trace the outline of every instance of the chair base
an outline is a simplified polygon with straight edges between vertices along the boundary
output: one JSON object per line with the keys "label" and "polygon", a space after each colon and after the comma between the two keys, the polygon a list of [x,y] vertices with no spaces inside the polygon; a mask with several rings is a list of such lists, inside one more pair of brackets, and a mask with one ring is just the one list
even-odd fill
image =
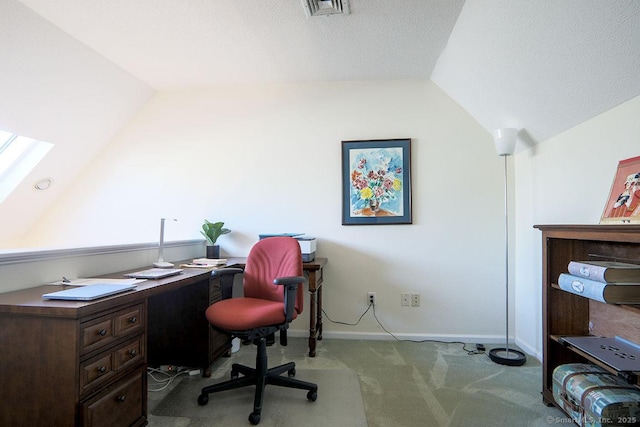
{"label": "chair base", "polygon": [[[259,338],[254,342],[258,348],[256,359],[256,367],[253,368],[238,364],[232,364],[231,380],[205,387],[201,390],[201,394],[198,398],[199,405],[206,405],[208,402],[208,394],[252,385],[256,385],[253,411],[248,418],[252,425],[256,425],[260,422],[264,392],[265,388],[268,384],[285,387],[308,390],[307,399],[314,402],[317,398],[317,385],[309,382],[299,380],[292,378],[295,374],[295,363],[292,362],[269,369],[267,367],[266,342],[266,338]],[[287,371],[288,377],[281,376]]]}

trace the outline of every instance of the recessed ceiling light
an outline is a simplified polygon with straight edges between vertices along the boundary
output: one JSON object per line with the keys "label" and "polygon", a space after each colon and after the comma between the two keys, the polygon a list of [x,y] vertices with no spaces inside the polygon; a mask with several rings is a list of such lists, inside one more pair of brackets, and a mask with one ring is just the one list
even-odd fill
{"label": "recessed ceiling light", "polygon": [[307,17],[316,16],[326,16],[334,14],[344,14],[346,15],[350,14],[349,0],[302,0],[302,1]]}
{"label": "recessed ceiling light", "polygon": [[43,178],[34,184],[34,188],[37,190],[45,190],[49,188],[53,183],[53,182],[52,178]]}

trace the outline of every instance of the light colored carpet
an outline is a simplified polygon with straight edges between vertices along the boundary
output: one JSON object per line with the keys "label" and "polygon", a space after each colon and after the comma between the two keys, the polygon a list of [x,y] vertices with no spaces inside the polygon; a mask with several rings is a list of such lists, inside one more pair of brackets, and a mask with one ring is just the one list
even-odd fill
{"label": "light colored carpet", "polygon": [[[277,425],[287,426],[328,425],[332,427],[347,427],[342,421],[334,422],[334,412],[346,407],[360,409],[363,401],[367,420],[355,425],[367,425],[371,427],[468,427],[520,426],[539,427],[562,425],[572,425],[571,420],[555,408],[544,406],[541,395],[542,383],[541,363],[530,356],[525,365],[517,368],[494,364],[486,354],[468,354],[460,344],[455,344],[325,339],[319,342],[316,357],[308,357],[307,339],[303,338],[290,338],[287,348],[276,345],[268,348],[269,367],[291,361],[296,362],[298,378],[317,382],[320,386],[317,401],[313,403],[306,400],[306,391],[288,390],[283,398],[275,387],[267,387],[263,413],[260,426]],[[189,427],[206,425],[249,426],[248,417],[252,407],[252,389],[247,389],[248,394],[233,420],[223,424],[204,418],[195,419],[199,386],[195,388],[187,403],[193,406],[193,412],[183,412],[184,416],[158,416],[172,387],[163,391],[149,393],[149,427]],[[242,346],[239,352],[215,362],[212,367],[212,378],[184,377],[188,382],[199,381],[207,383],[228,378],[232,363],[255,364],[255,346]],[[280,421],[280,415],[272,404],[273,400],[292,402],[307,409],[320,403],[324,409],[316,412],[305,411],[308,417],[301,423]],[[359,381],[358,391],[334,399],[332,395],[341,392],[341,385],[331,389],[331,383],[341,379],[327,377],[326,384],[323,372],[347,372],[351,378],[355,372]],[[236,390],[210,396],[207,411],[224,393],[228,393],[228,405],[235,405],[234,399],[241,399]]]}
{"label": "light colored carpet", "polygon": [[[318,384],[318,398],[314,403],[306,399],[307,391],[268,385],[265,392],[260,426],[266,427],[273,426],[332,426],[368,426],[364,408],[358,375],[352,369],[297,369],[296,378]],[[252,412],[255,387],[251,386],[239,389],[210,394],[208,405],[201,406],[196,402],[202,387],[219,382],[228,378],[202,378],[198,376],[184,377],[151,412],[153,425],[179,425],[198,426],[225,425],[223,426],[249,425],[248,416]]]}

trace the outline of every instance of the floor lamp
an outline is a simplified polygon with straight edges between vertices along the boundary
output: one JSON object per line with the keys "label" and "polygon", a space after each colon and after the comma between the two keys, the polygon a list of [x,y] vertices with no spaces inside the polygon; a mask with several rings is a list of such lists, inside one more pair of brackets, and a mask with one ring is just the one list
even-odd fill
{"label": "floor lamp", "polygon": [[520,351],[509,348],[509,237],[508,190],[507,157],[513,154],[518,133],[518,129],[510,128],[503,128],[494,130],[494,139],[498,155],[504,157],[504,191],[505,235],[505,287],[506,301],[505,305],[506,309],[505,323],[506,327],[505,344],[505,348],[495,348],[489,351],[489,356],[492,361],[499,364],[513,366],[520,366],[526,362],[526,355]]}

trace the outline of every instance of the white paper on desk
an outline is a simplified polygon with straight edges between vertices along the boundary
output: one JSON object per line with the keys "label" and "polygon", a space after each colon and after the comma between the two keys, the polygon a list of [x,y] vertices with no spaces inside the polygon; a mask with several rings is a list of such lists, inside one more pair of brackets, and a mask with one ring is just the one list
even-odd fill
{"label": "white paper on desk", "polygon": [[146,279],[127,278],[123,279],[111,278],[78,278],[74,279],[70,279],[67,281],[62,280],[50,283],[48,284],[53,285],[80,286],[92,285],[97,283],[120,284],[124,285],[135,284],[146,281]]}

